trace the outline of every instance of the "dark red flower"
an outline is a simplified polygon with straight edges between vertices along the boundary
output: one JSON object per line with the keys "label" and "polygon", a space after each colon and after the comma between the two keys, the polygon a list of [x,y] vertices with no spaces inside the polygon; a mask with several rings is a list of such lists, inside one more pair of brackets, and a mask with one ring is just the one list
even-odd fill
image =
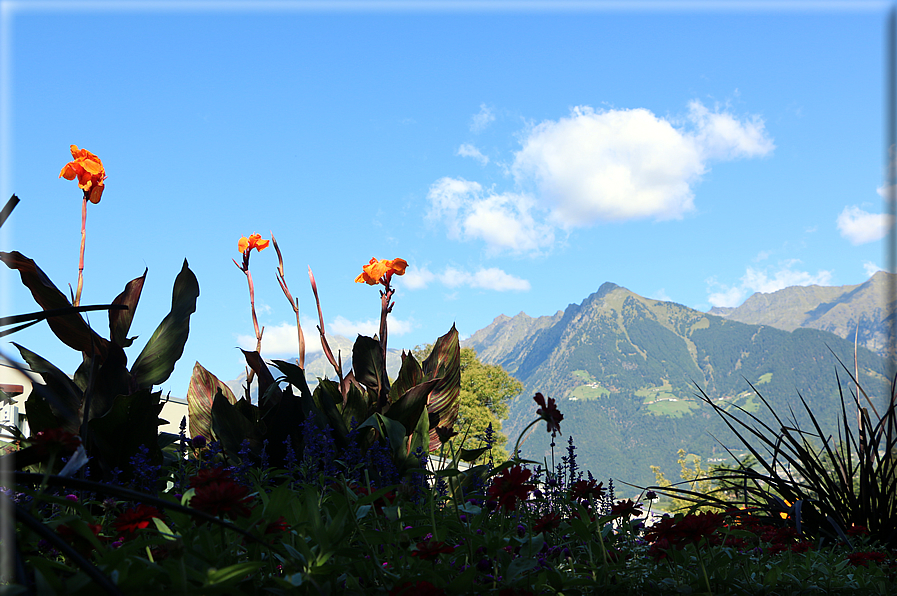
{"label": "dark red flower", "polygon": [[533,398],[540,407],[537,411],[537,415],[547,422],[547,428],[548,432],[560,432],[560,423],[563,419],[563,415],[558,411],[554,398],[548,398],[547,402],[542,394],[537,392]]}
{"label": "dark red flower", "polygon": [[438,588],[428,581],[424,580],[419,580],[415,582],[407,581],[397,586],[390,590],[389,596],[445,596],[445,592],[442,588]]}
{"label": "dark red flower", "polygon": [[493,478],[492,483],[487,492],[487,498],[497,500],[500,506],[507,510],[515,509],[518,499],[525,500],[531,492],[535,489],[534,485],[526,483],[531,476],[531,472],[519,465],[506,469],[498,476]]}
{"label": "dark red flower", "polygon": [[570,488],[572,500],[577,501],[588,499],[592,497],[597,500],[603,497],[605,490],[603,487],[603,482],[598,483],[593,479],[587,481],[582,479],[575,482]]}
{"label": "dark red flower", "polygon": [[291,527],[287,524],[286,524],[284,516],[280,516],[276,521],[268,523],[265,529],[264,534],[271,534],[282,533],[290,531]]}
{"label": "dark red flower", "polygon": [[633,502],[630,498],[624,501],[619,501],[615,504],[611,505],[611,513],[616,516],[622,517],[627,520],[631,517],[637,516],[643,513],[641,504]]}
{"label": "dark red flower", "polygon": [[533,532],[537,534],[542,532],[551,531],[559,527],[561,520],[560,516],[553,512],[544,515],[533,524]]}
{"label": "dark red flower", "polygon": [[152,518],[161,518],[161,514],[157,508],[143,504],[140,504],[135,507],[125,511],[116,518],[114,525],[117,532],[125,534],[128,539],[134,537],[137,530],[147,528],[152,522]]}
{"label": "dark red flower", "polygon": [[248,495],[249,489],[232,481],[211,482],[211,483],[196,488],[194,496],[190,499],[190,506],[211,515],[218,515],[227,514],[233,517],[248,517],[251,511],[246,505],[252,501]]}
{"label": "dark red flower", "polygon": [[448,545],[445,542],[428,540],[417,544],[417,549],[411,553],[413,557],[417,557],[423,560],[430,560],[438,558],[438,555],[442,553],[449,554],[455,551],[456,547]]}
{"label": "dark red flower", "polygon": [[30,445],[35,447],[40,457],[50,453],[57,453],[61,455],[67,455],[73,453],[81,443],[80,437],[61,428],[54,428],[41,431],[29,438]]}
{"label": "dark red flower", "polygon": [[676,523],[675,530],[677,537],[677,542],[683,545],[691,543],[697,543],[705,538],[709,538],[718,528],[722,527],[725,518],[723,514],[706,512],[695,514],[690,514],[686,515]]}
{"label": "dark red flower", "polygon": [[885,553],[875,552],[855,552],[847,555],[847,558],[851,566],[859,566],[868,567],[868,562],[874,562],[880,566],[887,561],[888,557]]}
{"label": "dark red flower", "polygon": [[204,468],[199,470],[196,475],[192,476],[189,480],[189,486],[192,488],[198,488],[206,486],[216,482],[231,481],[230,470],[220,466],[218,467]]}

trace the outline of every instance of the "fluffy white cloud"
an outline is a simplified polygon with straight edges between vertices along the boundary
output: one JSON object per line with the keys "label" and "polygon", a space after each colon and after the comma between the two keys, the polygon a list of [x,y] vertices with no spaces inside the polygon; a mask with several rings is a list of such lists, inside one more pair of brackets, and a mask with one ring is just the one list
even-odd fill
{"label": "fluffy white cloud", "polygon": [[482,154],[480,150],[471,144],[461,144],[457,150],[456,155],[473,158],[480,162],[483,165],[488,164],[490,160],[487,155]]}
{"label": "fluffy white cloud", "polygon": [[554,242],[554,233],[552,227],[538,220],[535,200],[528,195],[511,193],[497,194],[485,192],[479,184],[462,179],[442,178],[432,185],[428,194],[430,205],[427,218],[441,221],[446,225],[449,237],[463,240],[478,239],[485,241],[491,253],[506,250],[519,253],[525,252],[536,253]]}
{"label": "fluffy white cloud", "polygon": [[412,290],[421,289],[426,288],[433,280],[435,275],[425,267],[419,267],[409,266],[402,277],[394,279],[401,287]]}
{"label": "fluffy white cloud", "polygon": [[480,104],[480,111],[471,118],[470,130],[475,133],[478,133],[484,130],[489,124],[495,120],[495,117],[491,109],[485,104]]}
{"label": "fluffy white cloud", "polygon": [[[358,335],[373,336],[379,333],[379,326],[380,322],[379,318],[360,321],[352,321],[341,316],[337,316],[326,328],[328,333],[332,332],[339,335],[352,339]],[[412,330],[413,326],[411,322],[406,320],[402,320],[391,316],[388,321],[388,335],[393,336],[399,336],[407,334]]]}
{"label": "fluffy white cloud", "polygon": [[867,212],[856,206],[848,206],[840,213],[837,219],[837,226],[842,236],[855,245],[862,244],[879,240],[887,234],[893,224],[893,217],[887,214],[877,214]]}
{"label": "fluffy white cloud", "polygon": [[649,217],[660,219],[680,218],[693,209],[694,197],[692,187],[707,170],[707,161],[765,155],[775,147],[765,132],[763,121],[755,115],[745,122],[726,112],[711,112],[698,101],[689,103],[688,127],[675,128],[671,121],[658,117],[646,109],[596,111],[587,105],[574,108],[569,117],[543,122],[533,128],[522,142],[523,147],[515,156],[512,171],[518,184],[532,183],[554,222],[565,227],[589,226],[599,221],[613,221]]}
{"label": "fluffy white cloud", "polygon": [[[684,119],[676,120],[659,117],[647,109],[597,110],[587,106],[573,108],[569,116],[531,126],[521,134],[521,146],[508,169],[517,187],[510,191],[486,190],[477,182],[447,177],[439,179],[430,187],[428,219],[442,220],[452,239],[484,241],[491,252],[507,251],[538,254],[553,245],[556,230],[590,226],[600,222],[647,218],[660,220],[680,218],[694,209],[694,186],[708,170],[710,161],[764,156],[775,149],[760,116],[739,117],[725,110],[711,110],[698,101],[691,101]],[[458,155],[475,158],[485,165],[490,161],[476,147],[466,144],[457,149]],[[471,127],[479,131],[495,118],[484,104]]]}
{"label": "fluffy white cloud", "polygon": [[[298,355],[298,334],[296,325],[285,322],[282,322],[274,326],[265,326],[262,342],[262,352],[263,356],[279,354],[287,354]],[[311,319],[302,319],[304,340],[306,345],[306,355],[322,351],[319,334],[316,329],[316,322]],[[237,335],[237,342],[239,347],[245,350],[255,350],[257,342],[254,335]]]}
{"label": "fluffy white cloud", "polygon": [[668,302],[672,300],[665,291],[665,288],[661,288],[648,297],[656,300]]}
{"label": "fluffy white cloud", "polygon": [[823,270],[819,271],[814,275],[806,271],[801,271],[794,268],[801,261],[795,260],[790,260],[779,263],[779,268],[770,274],[769,268],[761,270],[749,266],[738,284],[730,287],[719,283],[712,279],[707,281],[709,287],[720,286],[719,291],[709,293],[708,300],[712,306],[729,307],[737,307],[750,295],[756,292],[771,293],[792,286],[827,285],[831,284],[832,272]]}

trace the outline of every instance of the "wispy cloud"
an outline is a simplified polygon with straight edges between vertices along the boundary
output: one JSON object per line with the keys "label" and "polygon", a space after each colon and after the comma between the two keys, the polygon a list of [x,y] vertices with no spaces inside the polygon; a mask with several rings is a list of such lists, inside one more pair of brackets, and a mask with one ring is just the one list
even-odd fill
{"label": "wispy cloud", "polygon": [[871,277],[877,272],[883,270],[883,269],[874,263],[866,260],[863,264],[863,267],[867,277]]}
{"label": "wispy cloud", "polygon": [[[263,356],[282,354],[298,355],[298,333],[295,323],[282,322],[275,325],[266,325],[263,333],[262,348]],[[316,322],[310,319],[303,319],[302,322],[307,355],[322,351],[319,335],[316,330]],[[237,342],[238,346],[245,350],[256,350],[256,339],[254,335],[237,335]]]}
{"label": "wispy cloud", "polygon": [[485,103],[480,105],[480,111],[471,118],[470,130],[475,133],[483,132],[495,119],[493,111]]}
{"label": "wispy cloud", "polygon": [[512,275],[499,268],[480,268],[474,271],[465,270],[449,265],[438,274],[432,272],[425,268],[418,270],[415,278],[407,279],[412,270],[409,268],[402,280],[409,289],[422,289],[429,286],[432,282],[437,282],[446,287],[452,289],[466,287],[496,291],[527,291],[531,289],[531,285],[528,280]]}
{"label": "wispy cloud", "polygon": [[409,266],[402,277],[397,279],[398,285],[410,290],[422,289],[427,287],[433,280],[435,276],[429,269],[422,267]]}
{"label": "wispy cloud", "polygon": [[770,271],[770,267],[763,269],[747,268],[739,283],[731,286],[719,283],[713,278],[707,281],[709,294],[708,301],[712,306],[729,307],[735,307],[741,305],[745,299],[755,292],[770,293],[792,286],[827,285],[831,283],[832,275],[830,271],[820,270],[815,275],[795,268],[801,261],[794,259],[779,263],[776,270]]}
{"label": "wispy cloud", "polygon": [[490,160],[489,160],[488,156],[484,155],[478,148],[470,144],[463,144],[459,146],[456,154],[460,156],[473,158],[480,162],[484,166],[488,164]]}
{"label": "wispy cloud", "polygon": [[672,300],[666,292],[664,287],[655,292],[650,295],[649,298],[656,300],[668,302]]}
{"label": "wispy cloud", "polygon": [[855,245],[862,244],[879,240],[885,236],[893,225],[893,217],[887,214],[866,212],[857,206],[847,206],[838,216],[836,222],[840,235]]}
{"label": "wispy cloud", "polygon": [[[337,316],[327,327],[327,331],[353,339],[359,334],[371,337],[379,333],[380,318],[355,321],[352,321],[342,316]],[[389,326],[388,330],[390,336],[399,336],[404,335],[412,331],[414,325],[408,320],[402,320],[391,316],[388,322]]]}

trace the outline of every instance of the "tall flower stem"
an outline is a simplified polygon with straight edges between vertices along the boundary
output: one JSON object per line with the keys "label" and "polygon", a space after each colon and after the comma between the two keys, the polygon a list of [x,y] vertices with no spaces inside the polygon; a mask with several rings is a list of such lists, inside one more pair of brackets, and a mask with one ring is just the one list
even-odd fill
{"label": "tall flower stem", "polygon": [[305,343],[304,336],[300,321],[300,315],[299,302],[298,298],[294,299],[286,284],[283,263],[282,255],[272,231],[271,239],[278,257],[279,262],[277,272],[277,278],[281,288],[285,296],[288,300],[296,316],[299,350],[299,367],[304,370],[305,366]]}
{"label": "tall flower stem", "polygon": [[76,292],[73,303],[75,307],[79,306],[83,285],[84,256],[86,241],[86,224],[87,212],[88,194],[85,190],[82,205],[81,232],[81,237],[79,261],[79,271]]}

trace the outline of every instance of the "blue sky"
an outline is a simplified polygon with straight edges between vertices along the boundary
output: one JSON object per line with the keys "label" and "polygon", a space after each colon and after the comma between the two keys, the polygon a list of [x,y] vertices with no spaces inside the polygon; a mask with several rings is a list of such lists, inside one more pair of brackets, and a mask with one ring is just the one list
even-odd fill
{"label": "blue sky", "polygon": [[[885,264],[882,190],[885,184],[884,73],[885,16],[890,3],[790,4],[788,11],[759,5],[648,3],[630,13],[615,4],[583,3],[563,9],[513,3],[447,5],[355,3],[324,11],[302,3],[271,3],[264,10],[240,3],[3,3],[2,194],[23,200],[0,235],[3,250],[16,250],[33,259],[61,289],[77,282],[81,194],[75,183],[57,177],[73,143],[101,157],[108,176],[102,202],[88,208],[83,304],[107,303],[147,267],[147,281],[131,332],[140,336],[128,353],[132,361],[169,309],[172,283],[186,257],[202,289],[184,355],[164,390],[183,397],[195,361],[226,381],[244,370],[238,346],[255,346],[246,279],[233,263],[241,235],[274,233],[284,254],[287,283],[301,304],[303,329],[314,337],[314,304],[306,269],[315,271],[328,333],[372,334],[379,316],[378,290],[353,281],[369,258],[405,258],[411,267],[398,279],[390,331],[390,347],[405,348],[432,341],[454,324],[467,337],[501,314],[549,315],[583,299],[608,280],[640,294],[701,309],[738,305],[752,293],[799,284],[858,285]],[[296,356],[295,318],[275,279],[276,255],[271,247],[251,259],[265,358]],[[13,339],[72,373],[80,360],[42,325],[17,334]],[[4,267],[2,312],[30,312],[37,307]],[[109,328],[95,312],[89,319],[100,332]]]}

